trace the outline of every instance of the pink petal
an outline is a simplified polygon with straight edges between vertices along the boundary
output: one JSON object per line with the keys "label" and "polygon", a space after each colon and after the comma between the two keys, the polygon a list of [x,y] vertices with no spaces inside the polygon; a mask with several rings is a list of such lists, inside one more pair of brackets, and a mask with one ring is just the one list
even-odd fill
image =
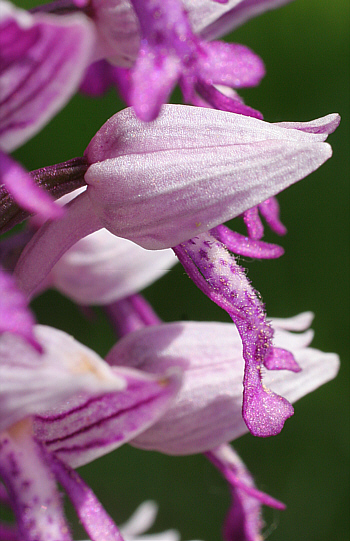
{"label": "pink petal", "polygon": [[79,466],[89,462],[109,452],[127,442],[154,423],[164,414],[178,391],[181,384],[181,376],[179,370],[174,368],[166,372],[162,371],[163,376],[150,376],[139,371],[116,367],[112,370],[116,377],[125,379],[127,387],[124,391],[105,395],[100,398],[94,398],[78,396],[57,408],[51,410],[36,417],[34,425],[36,437],[45,443],[46,447],[63,461],[73,467]]}
{"label": "pink petal", "polygon": [[[165,324],[144,328],[126,336],[116,344],[107,357],[107,361],[114,365],[132,367],[151,373],[174,366],[182,366],[184,373],[183,384],[174,402],[159,421],[143,432],[131,443],[138,447],[170,454],[181,455],[208,451],[221,444],[237,438],[248,431],[242,417],[242,383],[244,367],[241,340],[235,326],[227,323],[185,322]],[[295,401],[335,377],[339,367],[338,356],[306,347],[296,342],[292,352],[302,369],[299,373],[284,371],[264,371],[264,383],[276,392],[291,401]],[[284,331],[282,335],[276,336],[276,345],[286,348],[290,346],[292,333]]]}
{"label": "pink petal", "polygon": [[116,237],[105,229],[101,229],[79,241],[57,262],[51,272],[52,285],[76,302],[82,305],[101,304],[109,304],[123,298],[140,291],[170,270],[173,265],[177,263],[177,259],[171,250],[148,251],[129,241]]}
{"label": "pink petal", "polygon": [[81,344],[65,333],[53,328],[41,326],[35,326],[35,339],[44,351],[40,354],[22,340],[8,333],[2,335],[0,339],[0,369],[1,391],[0,401],[1,405],[0,432],[20,420],[55,406],[79,393],[91,396],[122,390],[126,384],[125,379],[112,371],[96,353]]}
{"label": "pink petal", "polygon": [[262,504],[270,506],[279,509],[285,509],[285,505],[266,494],[256,489],[252,476],[236,452],[228,444],[224,444],[206,454],[207,458],[217,467],[228,483],[232,497],[232,501],[230,509],[225,521],[223,531],[223,536],[226,541],[231,541],[236,539],[242,541],[256,541],[261,538],[261,531],[264,524],[261,515],[261,508]]}
{"label": "pink petal", "polygon": [[1,90],[0,147],[6,151],[13,151],[36,133],[65,105],[77,88],[90,59],[91,49],[94,43],[94,36],[92,26],[88,19],[81,14],[58,16],[41,13],[31,14],[2,1],[0,25],[0,38],[2,46],[0,81]]}
{"label": "pink petal", "polygon": [[24,249],[15,268],[15,275],[22,290],[26,295],[30,296],[34,295],[43,282],[47,277],[50,271],[62,255],[80,239],[102,228],[100,221],[94,213],[87,193],[83,192],[67,205],[67,211],[64,216],[60,221],[52,222],[48,222],[41,227]]}
{"label": "pink petal", "polygon": [[93,207],[106,228],[115,234],[130,239],[148,249],[157,249],[173,246],[199,233],[226,221],[274,195],[319,167],[332,154],[328,144],[318,142],[318,136],[300,131],[281,128],[252,118],[203,108],[169,105],[163,107],[161,116],[151,124],[144,125],[128,109],[114,116],[98,132],[86,150],[86,157],[91,164],[85,176]]}
{"label": "pink petal", "polygon": [[267,321],[264,311],[264,307],[242,269],[220,241],[214,241],[212,234],[208,233],[194,238],[187,242],[177,246],[174,250],[189,276],[202,291],[219,306],[227,311],[237,327],[242,340],[245,367],[243,383],[244,388],[243,397],[243,417],[252,435],[264,437],[280,433],[286,419],[293,415],[293,409],[288,401],[267,389],[262,380],[262,368],[270,357],[271,365],[275,368],[278,364],[285,367],[291,365],[294,370],[295,366],[290,360],[291,355],[288,351],[288,360],[284,363],[280,360],[275,362],[272,343],[273,330]]}
{"label": "pink petal", "polygon": [[76,472],[60,462],[55,455],[47,453],[46,458],[50,465],[57,479],[61,484],[67,493],[71,501],[84,528],[92,541],[109,541],[124,541],[119,529],[111,518],[106,512],[101,504],[93,492]]}

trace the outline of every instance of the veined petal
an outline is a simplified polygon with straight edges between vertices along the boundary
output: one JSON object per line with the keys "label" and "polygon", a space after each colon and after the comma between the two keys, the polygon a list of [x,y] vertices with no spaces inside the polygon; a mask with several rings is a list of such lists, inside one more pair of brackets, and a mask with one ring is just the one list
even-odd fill
{"label": "veined petal", "polygon": [[51,274],[52,285],[60,291],[81,305],[102,304],[108,304],[140,291],[166,273],[171,267],[177,263],[177,259],[171,250],[151,251],[146,250],[131,242],[113,235],[104,228],[81,240],[67,252],[63,256],[53,268]]}
{"label": "veined petal", "polygon": [[[136,447],[163,452],[169,454],[181,455],[208,451],[221,444],[239,437],[248,431],[242,417],[242,383],[244,367],[241,342],[237,329],[234,325],[227,323],[186,322],[165,324],[144,328],[126,336],[117,343],[105,359],[113,366],[128,366],[152,373],[174,366],[181,366],[184,372],[183,384],[173,404],[157,422],[131,442]],[[338,356],[298,345],[291,351],[303,370],[298,373],[283,371],[265,371],[264,380],[274,391],[293,401],[335,377],[339,366]],[[286,330],[279,338],[277,345],[283,348],[287,346],[284,333],[289,334]]]}
{"label": "veined petal", "polygon": [[129,239],[147,249],[161,249],[175,246],[236,216],[267,199],[312,172],[331,156],[331,146],[318,140],[319,135],[277,126],[256,119],[212,109],[174,105],[163,106],[161,115],[153,122],[146,124],[138,120],[131,108],[122,111],[110,119],[93,138],[85,153],[90,166],[84,176],[89,188],[70,204],[65,216],[60,222],[45,224],[33,238],[21,255],[15,273],[23,291],[32,294],[62,255],[79,239],[103,227],[117,236]]}
{"label": "veined petal", "polygon": [[1,107],[0,126],[0,147],[6,151],[13,151],[40,130],[65,104],[76,90],[90,59],[91,50],[94,43],[94,33],[92,23],[82,14],[67,15],[63,17],[42,13],[31,14],[2,1],[1,6],[0,31],[1,48],[0,67],[0,103]]}
{"label": "veined petal", "polygon": [[206,39],[215,39],[230,32],[248,20],[262,13],[279,7],[290,2],[292,0],[228,0],[226,3],[220,4],[211,0],[182,0],[189,14],[189,18],[195,32],[199,34]]}
{"label": "veined petal", "polygon": [[126,382],[126,390],[94,398],[83,396],[77,396],[56,408],[35,417],[34,426],[36,437],[44,443],[46,447],[63,461],[73,467],[77,467],[87,463],[113,450],[131,439],[157,421],[169,407],[181,385],[181,373],[177,367],[165,372],[160,366],[161,375],[157,376],[143,373],[139,371],[115,366],[112,370],[116,378],[123,378]]}
{"label": "veined petal", "polygon": [[339,125],[341,119],[339,114],[333,113],[317,119],[307,122],[285,122],[275,123],[275,125],[289,129],[295,129],[300,130],[306,133],[311,133],[319,135],[319,140],[322,141],[326,140],[327,136],[335,131]]}
{"label": "veined petal", "polygon": [[98,132],[86,150],[86,157],[91,165],[85,176],[92,205],[105,227],[115,234],[130,239],[148,249],[158,249],[172,246],[228,220],[272,196],[316,169],[331,156],[331,149],[327,144],[318,142],[318,135],[278,127],[253,118],[204,108],[170,105],[163,108],[160,117],[152,123],[145,125],[138,120],[132,111],[128,109],[112,117]]}
{"label": "veined petal", "polygon": [[28,307],[28,301],[19,289],[17,289],[14,279],[0,268],[0,292],[1,296],[0,313],[0,335],[5,332],[13,333],[20,336],[35,348],[38,352],[42,352],[42,347],[35,337],[33,329],[35,324],[35,319]]}
{"label": "veined petal", "polygon": [[128,67],[132,66],[136,59],[140,45],[140,24],[135,12],[129,0],[92,0],[92,5],[100,48],[95,54],[97,58],[105,57],[113,64],[123,67]]}
{"label": "veined petal", "polygon": [[3,334],[0,339],[0,372],[1,390],[0,401],[1,407],[0,432],[20,420],[31,415],[44,411],[65,401],[76,394],[93,396],[114,391],[122,391],[126,385],[126,380],[118,374],[110,370],[108,366],[95,352],[84,346],[62,331],[50,327],[35,326],[35,340],[44,348],[41,355],[17,337],[9,333]]}

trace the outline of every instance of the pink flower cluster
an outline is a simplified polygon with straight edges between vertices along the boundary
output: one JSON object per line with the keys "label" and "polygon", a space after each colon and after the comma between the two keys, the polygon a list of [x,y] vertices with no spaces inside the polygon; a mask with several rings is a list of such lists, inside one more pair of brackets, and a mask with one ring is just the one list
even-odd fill
{"label": "pink flower cluster", "polygon": [[[0,539],[7,541],[68,541],[72,539],[56,484],[60,483],[69,496],[91,541],[128,541],[144,532],[145,512],[132,526],[118,528],[74,469],[128,442],[137,447],[174,455],[204,453],[226,479],[233,499],[222,533],[226,541],[256,541],[261,538],[261,504],[283,509],[285,505],[256,489],[252,477],[229,443],[246,432],[263,437],[278,434],[294,411],[291,403],[337,375],[339,357],[310,348],[312,314],[307,312],[286,320],[268,320],[262,302],[234,257],[241,255],[261,259],[279,258],[283,253],[282,247],[264,242],[261,216],[278,236],[285,233],[275,195],[321,166],[333,153],[326,139],[339,125],[339,115],[333,114],[308,122],[267,123],[260,112],[244,104],[236,89],[257,85],[266,72],[262,60],[245,46],[215,40],[252,17],[288,2],[279,0],[57,0],[28,12],[0,0],[0,227],[2,234],[26,219],[25,228],[5,238],[0,245],[0,405],[0,497],[14,512],[16,524],[0,523]],[[109,118],[89,143],[83,156],[29,173],[9,155],[41,129],[61,109],[78,89],[96,96],[114,84],[129,107]],[[79,305],[102,305],[120,339],[104,359],[60,330],[36,324],[28,301],[53,286]],[[229,314],[234,323],[162,322],[139,292],[179,261],[201,291]],[[223,223],[242,215],[247,228],[246,236],[230,230]],[[186,106],[166,104],[176,84],[180,86]],[[179,539],[176,531],[162,533],[162,540]]]}

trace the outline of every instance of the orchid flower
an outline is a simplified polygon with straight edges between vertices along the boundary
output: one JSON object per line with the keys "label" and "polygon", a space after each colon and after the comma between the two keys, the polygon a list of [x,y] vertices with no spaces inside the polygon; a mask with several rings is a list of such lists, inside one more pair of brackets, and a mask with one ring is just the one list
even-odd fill
{"label": "orchid flower", "polygon": [[239,96],[228,95],[218,85],[230,88],[239,88],[258,85],[265,72],[264,65],[258,56],[242,45],[207,41],[221,36],[258,14],[285,4],[291,0],[230,0],[226,2],[187,0],[146,1],[134,0],[120,2],[116,0],[103,1],[93,0],[90,11],[98,32],[101,52],[112,64],[102,60],[91,65],[81,87],[83,91],[93,95],[101,94],[111,85],[116,85],[127,104],[133,106],[139,118],[150,121],[158,115],[161,104],[167,100],[175,83],[179,82],[186,102],[203,106],[205,102],[211,107],[261,118],[261,113],[245,105]]}
{"label": "orchid flower", "polygon": [[[174,86],[179,81],[186,101],[198,105],[197,94],[216,108],[247,115],[262,118],[262,114],[245,105],[240,98],[228,98],[216,89],[214,85],[222,85],[233,88],[239,88],[258,85],[265,72],[264,66],[260,58],[245,46],[218,42],[209,43],[198,35],[191,27],[191,3],[186,4],[180,0],[152,1],[133,0],[124,2],[93,0],[91,13],[96,26],[100,42],[101,54],[113,64],[122,68],[115,68],[102,61],[91,66],[81,88],[91,94],[101,93],[111,84],[116,84],[128,105],[132,105],[140,119],[149,121],[157,117],[162,103],[167,101]],[[196,6],[194,20],[198,17],[199,11]],[[206,18],[204,7],[203,17]]]}
{"label": "orchid flower", "polygon": [[[66,334],[53,328],[36,326],[34,335],[44,351],[41,355],[19,338],[9,333],[4,333],[0,339],[1,412],[0,419],[0,475],[6,487],[10,503],[13,508],[17,524],[19,538],[24,541],[70,541],[71,537],[63,513],[62,503],[55,484],[55,478],[63,486],[76,509],[79,517],[92,541],[100,541],[102,534],[107,541],[123,541],[118,529],[96,498],[80,477],[43,446],[33,433],[33,419],[49,408],[74,408],[74,401],[79,399],[92,408],[97,397],[102,395],[114,405],[114,424],[117,420],[119,432],[114,434],[121,444],[158,419],[175,395],[180,385],[180,374],[178,370],[173,370],[160,376],[150,376],[134,370],[111,368],[92,351],[77,342]],[[101,432],[101,411],[89,409],[89,421],[93,422],[96,438]],[[100,436],[95,444],[102,445]],[[81,411],[80,420],[85,416]]]}
{"label": "orchid flower", "polygon": [[88,166],[84,177],[88,186],[86,191],[71,202],[65,217],[60,222],[45,224],[26,247],[17,265],[16,275],[23,291],[29,295],[33,294],[62,255],[81,238],[104,227],[116,235],[131,240],[145,248],[158,249],[173,247],[188,274],[205,293],[229,313],[238,327],[243,341],[246,364],[243,408],[245,421],[254,434],[264,436],[278,433],[293,410],[288,402],[264,389],[262,382],[262,366],[282,366],[293,370],[298,369],[290,356],[272,348],[272,330],[266,322],[262,305],[240,268],[227,251],[226,246],[235,253],[260,257],[278,257],[282,252],[274,246],[234,234],[219,224],[259,204],[320,166],[331,154],[330,147],[323,141],[338,125],[338,116],[332,115],[307,123],[268,124],[256,119],[209,109],[170,105],[164,108],[161,116],[153,124],[142,125],[130,108],[117,114],[102,127],[90,143],[85,153]]}
{"label": "orchid flower", "polygon": [[76,90],[91,59],[91,50],[95,39],[93,26],[84,14],[76,13],[63,18],[55,15],[42,13],[31,14],[7,2],[0,0],[0,38],[1,46],[0,69],[0,172],[0,196],[3,207],[13,198],[21,206],[30,212],[38,213],[45,219],[53,219],[62,216],[62,210],[53,201],[51,197],[37,186],[29,174],[16,162],[5,153],[15,150],[38,132],[67,102]]}
{"label": "orchid flower", "polygon": [[[179,347],[164,339],[167,331],[158,334],[164,350],[159,358],[158,353],[152,354],[153,346],[143,352],[143,336],[140,344],[136,335],[136,343],[131,344],[132,340],[130,335],[128,347],[137,355],[131,354],[131,358],[137,359],[136,364],[145,364],[152,371],[156,363],[167,366],[176,360],[177,354],[182,360],[185,374],[183,386],[175,402],[162,420],[146,432],[146,449],[154,436],[155,449],[172,454],[183,454],[183,449],[191,452],[189,437],[191,431],[197,432],[201,439],[215,430],[217,419],[222,429],[220,412],[230,407],[227,399],[229,395],[223,383],[226,369],[224,355],[212,371],[207,369],[221,348],[216,349],[212,339],[215,332],[217,342],[222,344],[222,350],[232,351],[232,347],[227,347],[222,331],[216,332],[223,325],[223,331],[227,324],[209,324],[202,324],[203,340],[199,335],[180,346],[181,340],[180,334],[173,339]],[[208,451],[204,451],[205,456],[216,466],[228,483],[232,497],[232,503],[223,527],[223,536],[226,541],[240,540],[245,541],[256,541],[261,538],[261,530],[264,524],[261,515],[261,506],[265,505],[281,510],[285,510],[285,505],[266,494],[256,489],[253,478],[235,451],[226,443],[222,443]],[[276,330],[276,343],[282,347],[288,347],[300,361],[305,354],[315,354],[315,360],[318,364],[319,374],[328,372],[328,377],[334,377],[339,367],[339,361],[336,355],[330,354],[316,358],[320,353],[307,347],[312,340],[314,333],[310,330],[298,335],[286,331],[304,331],[311,323],[314,314],[308,312],[290,319],[273,319]],[[156,333],[161,322],[154,317],[143,318],[147,304],[141,297],[136,304],[134,299],[125,299],[115,304],[113,312],[110,316],[120,334],[132,333],[143,327],[154,326],[152,333]],[[199,382],[203,374],[197,370],[206,372],[207,381],[204,394]],[[159,443],[165,440],[170,442],[170,448],[158,448]],[[111,360],[118,362],[118,352],[114,357],[112,349]],[[242,356],[241,350],[237,347],[237,358]],[[298,382],[293,382],[291,377],[290,382],[298,389]],[[206,421],[210,425],[207,433],[205,425]],[[139,438],[143,449],[143,434]],[[306,380],[310,377],[304,372],[303,376]],[[201,365],[205,356],[208,362]],[[216,386],[217,394],[211,392]],[[197,330],[202,325],[197,322]],[[307,367],[303,360],[303,369]],[[211,414],[213,424],[209,421]],[[191,356],[194,362],[188,361]],[[184,447],[179,451],[182,442]],[[298,396],[294,394],[292,401]],[[192,332],[187,327],[186,332]],[[175,430],[169,429],[175,425]]]}
{"label": "orchid flower", "polygon": [[[31,294],[62,254],[81,238],[104,227],[116,235],[131,240],[145,248],[155,250],[173,247],[238,215],[274,195],[313,171],[331,156],[331,147],[323,141],[339,124],[339,115],[331,115],[311,122],[301,123],[269,124],[256,119],[209,109],[176,105],[163,106],[162,115],[150,125],[139,122],[131,108],[121,111],[108,120],[91,141],[81,162],[88,162],[84,178],[88,186],[86,191],[72,201],[64,218],[58,223],[44,225],[28,245],[17,267],[17,274],[21,277],[23,290]],[[262,245],[251,243],[252,251]],[[21,266],[25,267],[26,276],[21,276]],[[50,250],[45,250],[45,242],[50,242]]]}
{"label": "orchid flower", "polygon": [[[184,376],[183,383],[175,399],[159,419],[128,442],[139,448],[158,451],[173,455],[184,455],[203,452],[221,472],[228,481],[233,497],[232,507],[228,516],[225,528],[227,540],[235,539],[239,532],[243,541],[257,541],[261,528],[261,503],[284,510],[284,505],[256,489],[251,476],[233,450],[226,443],[248,432],[241,415],[241,395],[244,364],[238,331],[232,324],[191,322],[164,324],[150,321],[142,328],[135,323],[138,313],[142,318],[142,310],[134,306],[127,315],[124,309],[124,317],[129,320],[129,332],[112,348],[106,359],[110,366],[136,368],[152,375],[175,366],[181,366]],[[66,407],[64,416],[55,409],[35,417],[34,424],[35,435],[51,453],[68,465],[76,467],[87,463],[119,446],[118,437],[118,420],[113,414],[114,402],[109,397],[95,399],[93,407],[80,400],[70,412]],[[338,355],[326,354],[309,347],[314,334],[310,329],[298,335],[289,331],[303,331],[311,324],[312,313],[305,313],[293,318],[274,320],[276,330],[275,341],[277,346],[291,350],[302,370],[296,374],[286,371],[268,372],[267,379],[274,390],[282,393],[293,402],[334,377],[339,367]],[[106,410],[100,422],[104,425],[104,443],[96,446],[96,429],[90,419],[90,414],[99,409]],[[119,309],[129,301],[119,301]]]}

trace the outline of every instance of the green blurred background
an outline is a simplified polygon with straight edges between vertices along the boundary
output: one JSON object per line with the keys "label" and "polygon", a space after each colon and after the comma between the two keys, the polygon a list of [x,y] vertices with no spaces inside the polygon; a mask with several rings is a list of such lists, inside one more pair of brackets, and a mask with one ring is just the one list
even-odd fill
{"label": "green blurred background", "polygon": [[[342,365],[338,378],[296,403],[294,416],[277,437],[262,440],[247,434],[235,442],[235,446],[255,477],[258,487],[286,503],[288,507],[285,513],[264,509],[266,525],[264,539],[276,541],[347,541],[349,532],[348,482],[349,464],[349,114],[349,2],[340,0],[299,0],[251,21],[228,38],[249,46],[264,59],[268,73],[259,87],[241,92],[248,104],[262,111],[267,121],[305,121],[338,111],[343,119],[338,131],[329,138],[335,155],[319,170],[279,196],[283,221],[290,231],[282,240],[266,230],[266,240],[282,244],[287,252],[280,260],[263,262],[241,259],[255,288],[261,292],[270,316],[287,317],[311,309],[316,315],[313,327],[316,332],[313,346],[323,350],[338,352]],[[221,540],[220,528],[229,504],[227,487],[213,467],[202,456],[170,457],[124,447],[78,470],[117,522],[123,522],[143,500],[151,498],[160,503],[160,511],[154,531],[175,527],[181,531],[183,539]],[[112,90],[106,97],[96,100],[77,95],[51,124],[26,145],[16,152],[16,157],[30,170],[81,155],[90,139],[106,119],[123,107]],[[178,266],[143,293],[166,322],[181,319],[228,321],[227,316],[200,293]],[[39,321],[67,331],[104,356],[114,342],[113,334],[101,312],[97,311],[96,321],[87,322],[77,307],[55,292],[48,292],[32,304]],[[77,539],[85,538],[72,510],[67,510]],[[236,219],[231,226],[243,232],[241,221]],[[26,8],[35,5],[29,2],[20,4]]]}

